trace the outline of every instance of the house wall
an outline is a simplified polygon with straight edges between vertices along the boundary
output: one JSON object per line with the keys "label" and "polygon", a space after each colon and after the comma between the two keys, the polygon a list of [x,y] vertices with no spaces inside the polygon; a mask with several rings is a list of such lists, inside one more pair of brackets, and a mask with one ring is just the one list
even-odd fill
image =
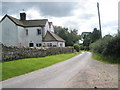
{"label": "house wall", "polygon": [[[11,45],[14,46],[27,46],[28,48],[29,44],[30,43],[34,43],[34,47],[36,47],[36,44],[40,44],[40,42],[43,46],[42,38],[46,35],[48,29],[49,30],[54,32],[54,28],[52,24],[50,29],[49,27],[49,23],[47,22],[45,26],[46,27],[29,27],[25,28],[20,26],[18,26],[14,23],[7,17],[0,23],[0,24],[2,27],[0,30],[0,42],[6,45],[11,46]],[[65,47],[65,43],[63,42],[53,42],[55,41],[51,42],[44,42],[47,47],[47,45],[48,43],[52,43],[52,46],[56,45],[57,47]],[[41,29],[42,31],[41,30],[41,35],[37,35],[37,29]],[[26,35],[26,29],[28,29],[28,35]],[[62,46],[61,45],[62,43]]]}
{"label": "house wall", "polygon": [[58,42],[54,41],[55,42],[44,42],[43,41],[42,46],[46,46],[47,48],[48,44],[52,43],[52,47],[54,45],[58,46]]}
{"label": "house wall", "polygon": [[2,43],[2,24],[0,22],[0,43]]}
{"label": "house wall", "polygon": [[[48,44],[52,43],[52,46],[56,45],[58,47],[65,47],[65,43],[64,42],[60,42],[54,41],[52,42],[43,42],[42,46],[43,45],[44,46],[48,46]],[[61,44],[62,44],[62,45],[61,46]]]}
{"label": "house wall", "polygon": [[44,38],[47,32],[48,29],[49,31],[49,26],[48,21],[43,29],[43,36]]}
{"label": "house wall", "polygon": [[16,45],[21,46],[27,46],[26,41],[26,32],[24,27],[18,26],[17,25],[18,31],[18,44]]}
{"label": "house wall", "polygon": [[51,27],[48,29],[53,32],[54,32],[54,28],[52,24]]}
{"label": "house wall", "polygon": [[65,47],[65,42],[58,42],[58,47]]}
{"label": "house wall", "polygon": [[[37,29],[41,29],[41,27],[31,27],[25,28],[18,26],[19,31],[18,29],[18,31],[19,35],[18,33],[19,44],[20,46],[20,44],[24,46],[29,46],[29,43],[34,43],[34,46],[35,48],[37,43],[41,43],[42,45],[42,31],[40,35],[37,34]],[[26,28],[28,31],[28,35],[26,35]]]}
{"label": "house wall", "polygon": [[[18,36],[17,28],[16,24],[15,24],[7,17],[1,22],[2,26],[2,43],[8,45],[9,46],[10,45],[14,46],[17,45],[18,41],[17,34]],[[1,32],[1,31],[0,30],[0,32]]]}

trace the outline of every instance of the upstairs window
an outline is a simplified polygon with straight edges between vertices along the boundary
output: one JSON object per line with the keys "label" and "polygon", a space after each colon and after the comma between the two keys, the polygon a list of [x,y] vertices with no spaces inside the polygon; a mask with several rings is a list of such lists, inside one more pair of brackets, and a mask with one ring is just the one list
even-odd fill
{"label": "upstairs window", "polygon": [[26,29],[26,35],[28,35],[28,29]]}
{"label": "upstairs window", "polygon": [[37,35],[41,35],[41,29],[37,29]]}

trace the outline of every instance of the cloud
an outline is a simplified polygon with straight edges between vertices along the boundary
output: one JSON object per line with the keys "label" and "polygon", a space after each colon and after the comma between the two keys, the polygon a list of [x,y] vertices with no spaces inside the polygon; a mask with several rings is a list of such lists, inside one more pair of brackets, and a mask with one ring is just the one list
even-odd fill
{"label": "cloud", "polygon": [[40,13],[40,11],[35,8],[31,8],[31,9],[26,10],[27,18],[28,20],[33,19],[38,19],[43,18]]}
{"label": "cloud", "polygon": [[87,20],[95,16],[94,14],[84,13],[86,14],[81,15],[80,18],[84,19],[88,19]]}
{"label": "cloud", "polygon": [[98,28],[99,29],[98,19],[97,8],[97,2],[99,2],[100,6],[100,11],[102,27],[102,33],[103,35],[108,34],[113,34],[117,33],[117,29],[118,13],[118,0],[81,0],[78,2],[3,2],[2,5],[3,5],[2,8],[3,14],[2,16],[6,14],[12,15],[16,17],[19,17],[19,13],[22,9],[26,9],[25,10],[27,14],[27,19],[39,19],[46,18],[50,20],[48,21],[52,21],[54,25],[66,27],[71,28],[69,29],[74,28],[78,29],[79,34],[81,34],[83,32],[88,32],[93,31],[94,28]]}
{"label": "cloud", "polygon": [[3,13],[4,14],[8,13],[10,14],[19,13],[19,11],[21,11],[23,9],[27,10],[33,8],[35,8],[39,11],[41,11],[41,15],[44,16],[51,16],[58,17],[69,16],[71,15],[71,11],[75,8],[73,7],[77,4],[74,2],[73,3],[67,2],[68,3],[60,2],[4,2],[2,3],[3,11],[2,9]]}

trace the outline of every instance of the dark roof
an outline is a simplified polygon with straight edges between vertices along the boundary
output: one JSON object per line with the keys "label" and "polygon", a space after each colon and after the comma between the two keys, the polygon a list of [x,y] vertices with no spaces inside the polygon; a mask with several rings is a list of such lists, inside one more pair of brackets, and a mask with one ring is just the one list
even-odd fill
{"label": "dark roof", "polygon": [[49,31],[48,30],[43,40],[44,42],[55,41],[65,42],[65,40],[64,40],[53,32]]}
{"label": "dark roof", "polygon": [[11,16],[7,15],[5,15],[2,19],[1,21],[3,21],[5,17],[7,17],[17,25],[25,27],[36,27],[41,26],[39,27],[44,27],[46,23],[48,20],[49,19],[45,19],[31,20],[23,20],[17,19]]}

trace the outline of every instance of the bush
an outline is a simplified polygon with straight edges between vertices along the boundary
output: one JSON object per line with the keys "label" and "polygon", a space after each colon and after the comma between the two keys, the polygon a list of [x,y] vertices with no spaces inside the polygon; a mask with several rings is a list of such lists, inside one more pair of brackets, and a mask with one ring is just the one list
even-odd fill
{"label": "bush", "polygon": [[84,49],[83,45],[78,45],[80,46],[80,50],[84,50]]}
{"label": "bush", "polygon": [[106,35],[105,37],[95,42],[90,45],[90,48],[93,52],[103,54],[101,55],[111,56],[109,55],[114,56],[119,56],[120,52],[120,35],[115,37],[109,36],[111,35]]}
{"label": "bush", "polygon": [[113,56],[119,56],[120,52],[120,35],[118,36],[117,36],[113,39],[108,42],[105,49],[104,48],[103,54],[108,55],[113,55],[111,56],[115,55]]}
{"label": "bush", "polygon": [[78,53],[80,50],[80,45],[78,44],[74,44],[74,48]]}

